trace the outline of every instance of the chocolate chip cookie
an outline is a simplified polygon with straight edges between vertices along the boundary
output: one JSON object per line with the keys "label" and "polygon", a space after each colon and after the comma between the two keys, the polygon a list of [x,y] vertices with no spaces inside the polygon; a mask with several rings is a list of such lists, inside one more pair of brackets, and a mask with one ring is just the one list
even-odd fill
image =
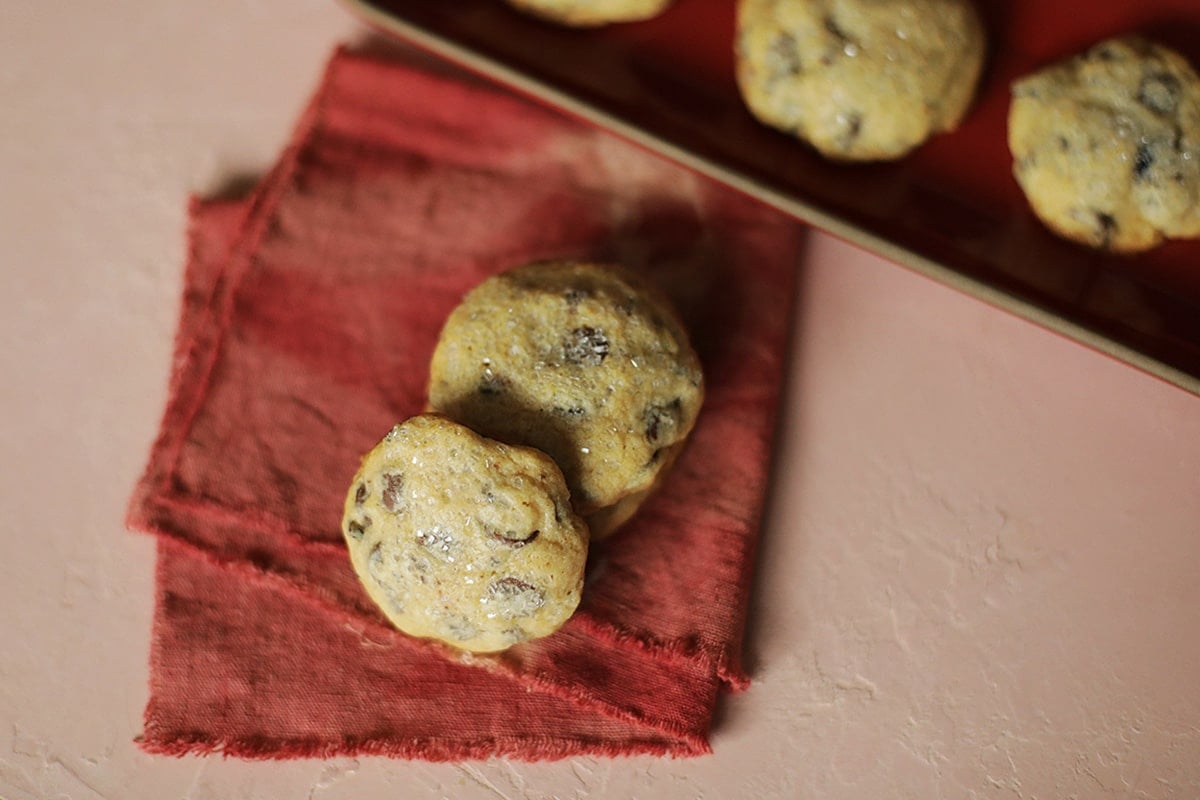
{"label": "chocolate chip cookie", "polygon": [[1013,84],[1008,133],[1016,177],[1037,217],[1061,236],[1101,249],[1126,252],[1147,250],[1164,239],[1200,236],[1200,79],[1184,58],[1172,50],[1139,37],[1131,36],[1101,42],[1077,57],[1052,65]]}
{"label": "chocolate chip cookie", "polygon": [[545,451],[562,468],[575,510],[587,519],[593,539],[604,537],[630,516],[675,459],[694,424],[704,396],[701,366],[679,319],[664,296],[633,273],[594,263],[554,261],[527,265],[490,278],[468,293],[444,326],[431,363],[430,407],[488,436]]}
{"label": "chocolate chip cookie", "polygon": [[975,92],[985,53],[985,38],[981,20],[970,0],[740,0],[737,15],[737,80],[747,106],[759,120],[808,142],[826,157],[839,160],[883,160],[901,157],[936,133],[954,129],[965,113]]}
{"label": "chocolate chip cookie", "polygon": [[554,632],[570,617],[580,601],[588,543],[587,525],[571,510],[568,492],[560,470],[547,455],[533,449],[495,442],[439,415],[425,413],[397,425],[364,458],[345,500],[342,528],[356,574],[372,599],[397,628],[413,636],[436,639],[467,651],[492,652]]}
{"label": "chocolate chip cookie", "polygon": [[668,7],[673,0],[506,0],[510,5],[550,21],[565,25],[579,27],[591,27],[616,22],[637,21],[655,16]]}

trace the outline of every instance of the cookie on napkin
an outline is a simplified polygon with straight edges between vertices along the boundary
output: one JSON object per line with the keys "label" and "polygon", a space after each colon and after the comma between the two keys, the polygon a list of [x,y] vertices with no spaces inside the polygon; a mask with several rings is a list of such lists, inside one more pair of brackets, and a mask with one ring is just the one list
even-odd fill
{"label": "cookie on napkin", "polygon": [[[478,82],[341,52],[333,60],[286,153],[246,207],[197,205],[176,369],[162,430],[130,508],[130,526],[162,537],[144,747],[154,752],[223,752],[256,758],[372,752],[433,760],[500,755],[531,759],[590,754],[703,753],[719,688],[746,685],[738,658],[783,366],[800,229],[788,218],[601,132]],[[688,447],[660,492],[592,560],[580,608],[557,634],[470,662],[392,630],[366,596],[351,570],[339,529],[342,495],[362,454],[395,422],[422,410],[427,366],[442,321],[469,288],[514,262],[570,256],[621,260],[675,294],[704,365],[709,395]]]}

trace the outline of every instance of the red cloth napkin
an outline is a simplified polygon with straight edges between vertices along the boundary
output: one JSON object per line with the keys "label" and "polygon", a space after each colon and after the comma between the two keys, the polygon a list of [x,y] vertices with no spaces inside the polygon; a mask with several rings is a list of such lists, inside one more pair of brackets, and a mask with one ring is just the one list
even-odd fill
{"label": "red cloth napkin", "polygon": [[[215,752],[258,758],[367,753],[442,760],[500,755],[525,759],[641,753],[692,755],[709,752],[707,736],[718,691],[747,685],[738,659],[786,345],[800,228],[788,218],[613,137],[476,81],[338,52],[281,161],[247,202],[194,202],[184,296],[168,405],[147,469],[130,504],[129,527],[159,535],[157,590],[143,749],[160,753]],[[672,294],[689,323],[709,381],[707,401],[688,448],[661,489],[626,528],[592,550],[583,604],[561,632],[493,657],[458,656],[395,632],[372,606],[353,576],[338,529],[342,497],[359,459],[394,423],[423,409],[430,354],[443,321],[464,293],[489,274],[541,257],[613,258],[642,271]]]}

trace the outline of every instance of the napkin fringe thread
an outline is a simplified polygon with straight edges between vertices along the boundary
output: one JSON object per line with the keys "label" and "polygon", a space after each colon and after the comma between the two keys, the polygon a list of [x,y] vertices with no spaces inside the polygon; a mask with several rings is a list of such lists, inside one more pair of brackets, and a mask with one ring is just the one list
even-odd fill
{"label": "napkin fringe thread", "polygon": [[[251,580],[255,580],[344,620],[363,624],[400,646],[426,652],[434,652],[445,659],[445,651],[406,636],[383,622],[352,614],[325,593],[317,593],[304,588],[285,576],[239,559],[224,559],[212,550],[167,533],[157,536],[160,540],[212,565],[241,574]],[[480,659],[479,665],[507,678],[518,685],[539,690],[565,699],[614,719],[674,737],[687,744],[690,752],[711,752],[711,747],[706,737],[671,720],[650,718],[637,710],[616,705],[600,698],[578,686],[563,684],[543,674],[522,673],[500,662]],[[153,703],[148,703],[144,713],[144,728],[148,733],[157,727],[153,717]],[[158,667],[159,654],[152,650],[151,666]],[[153,641],[162,640],[157,629]],[[153,625],[157,628],[159,621],[157,616]]]}
{"label": "napkin fringe thread", "polygon": [[285,760],[299,758],[323,758],[373,755],[436,762],[483,760],[499,757],[520,761],[549,761],[584,755],[614,758],[642,755],[676,758],[689,758],[712,754],[712,749],[707,742],[665,742],[650,740],[627,740],[619,743],[594,740],[556,737],[532,738],[503,737],[464,742],[435,738],[413,738],[402,740],[372,739],[326,742],[307,740],[279,740],[263,738],[230,739],[199,737],[154,738],[154,727],[147,723],[146,735],[136,740],[137,747],[148,754],[181,757],[192,755],[214,755],[252,760]]}

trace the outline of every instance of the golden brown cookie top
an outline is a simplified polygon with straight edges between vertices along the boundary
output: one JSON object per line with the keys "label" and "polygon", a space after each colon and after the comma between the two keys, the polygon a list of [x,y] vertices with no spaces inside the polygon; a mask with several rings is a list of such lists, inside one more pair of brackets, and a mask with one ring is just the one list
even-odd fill
{"label": "golden brown cookie top", "polygon": [[937,132],[953,129],[963,116],[973,96],[984,58],[985,38],[979,15],[970,0],[740,0],[738,8],[737,81],[749,109],[763,122],[809,142],[825,156],[843,161],[899,158]]}
{"label": "golden brown cookie top", "polygon": [[634,274],[607,265],[554,260],[527,265],[490,278],[470,292],[446,322],[431,363],[430,407],[491,437],[538,448],[552,456],[564,472],[576,511],[585,515],[610,506],[631,495],[648,490],[692,428],[704,396],[700,363],[676,314],[665,297]]}
{"label": "golden brown cookie top", "polygon": [[1150,248],[1166,237],[1200,236],[1200,79],[1185,59],[1174,51],[1135,35],[1101,42],[1080,55],[1052,65],[1014,83],[1009,119],[1009,145],[1014,158],[1014,174],[1038,216],[1061,235],[1091,246],[1118,251],[1136,251]]}
{"label": "golden brown cookie top", "polygon": [[510,5],[550,21],[565,25],[579,27],[591,27],[617,22],[631,22],[655,16],[669,6],[672,0],[506,0]]}
{"label": "golden brown cookie top", "polygon": [[580,601],[588,540],[587,527],[571,509],[567,490],[559,468],[542,452],[492,441],[437,414],[424,414],[397,425],[364,458],[345,500],[343,530],[353,565],[367,592],[396,627],[414,636],[437,639],[462,649],[481,652],[502,650],[518,642],[551,634],[567,620]]}

